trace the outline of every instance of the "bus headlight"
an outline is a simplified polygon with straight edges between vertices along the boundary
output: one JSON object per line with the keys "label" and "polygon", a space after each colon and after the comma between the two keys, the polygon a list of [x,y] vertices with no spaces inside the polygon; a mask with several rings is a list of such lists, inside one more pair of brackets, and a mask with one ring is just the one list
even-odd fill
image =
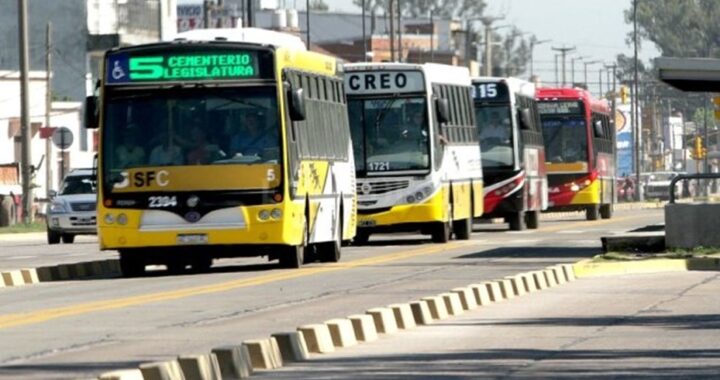
{"label": "bus headlight", "polygon": [[576,192],[580,190],[580,187],[576,184],[572,184],[570,188],[571,191]]}
{"label": "bus headlight", "polygon": [[278,208],[273,208],[270,214],[270,216],[274,219],[280,219],[282,216],[282,211]]}
{"label": "bus headlight", "polygon": [[265,221],[269,219],[270,217],[270,212],[267,210],[262,210],[258,213],[258,217],[261,221]]}
{"label": "bus headlight", "polygon": [[117,223],[120,225],[126,225],[128,221],[128,218],[126,214],[122,213],[118,215],[117,219]]}
{"label": "bus headlight", "polygon": [[104,219],[105,224],[112,224],[114,223],[114,219],[113,215],[108,213],[109,214],[105,214]]}
{"label": "bus headlight", "polygon": [[415,197],[412,195],[408,195],[406,198],[407,203],[414,203],[415,201]]}

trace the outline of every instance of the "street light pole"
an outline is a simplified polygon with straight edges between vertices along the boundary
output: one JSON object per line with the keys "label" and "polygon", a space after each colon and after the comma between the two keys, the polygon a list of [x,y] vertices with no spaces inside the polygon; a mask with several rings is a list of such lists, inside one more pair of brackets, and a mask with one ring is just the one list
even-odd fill
{"label": "street light pole", "polygon": [[571,60],[571,86],[574,86],[575,82],[575,75],[574,64],[577,59],[577,61],[581,61],[584,59],[589,57],[587,56],[580,56],[576,57],[572,57]]}
{"label": "street light pole", "polygon": [[494,17],[486,16],[479,19],[483,23],[485,31],[485,76],[492,76],[492,30],[493,32],[492,23],[502,19],[502,17]]}
{"label": "street light pole", "polygon": [[534,61],[533,54],[534,48],[537,44],[538,45],[545,43],[550,42],[552,41],[549,39],[541,40],[537,40],[534,35],[530,41],[530,79],[532,80],[534,77]]}
{"label": "street light pole", "polygon": [[[641,189],[641,155],[641,145],[642,133],[638,121],[638,45],[637,22],[637,0],[633,0],[633,34],[634,56],[634,80],[633,84],[634,90],[632,93],[633,96],[631,100],[632,108],[632,120],[633,130],[635,134],[636,184],[636,189]],[[636,191],[636,200],[641,201],[643,200],[643,196],[642,191]]]}
{"label": "street light pole", "polygon": [[21,166],[22,188],[23,193],[22,204],[23,205],[22,214],[23,224],[29,224],[32,220],[32,187],[30,182],[32,177],[31,158],[31,135],[29,113],[29,65],[27,11],[27,0],[18,0],[19,33],[20,94],[21,114]]}
{"label": "street light pole", "polygon": [[584,81],[586,89],[589,91],[589,86],[587,78],[587,69],[588,65],[595,64],[601,62],[600,60],[592,60],[594,61],[584,62]]}

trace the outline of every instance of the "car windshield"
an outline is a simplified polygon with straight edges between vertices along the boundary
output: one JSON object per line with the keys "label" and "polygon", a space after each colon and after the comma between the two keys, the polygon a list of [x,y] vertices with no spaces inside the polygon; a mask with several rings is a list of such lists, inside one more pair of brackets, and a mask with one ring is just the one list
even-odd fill
{"label": "car windshield", "polygon": [[478,126],[482,153],[482,163],[483,167],[504,167],[513,165],[513,138],[510,109],[508,105],[484,106],[476,105],[475,111],[476,115],[476,122]]}
{"label": "car windshield", "polygon": [[[106,173],[118,173],[123,170],[142,167],[270,163],[277,164],[280,160],[280,131],[275,87],[269,86],[236,88],[212,88],[201,87],[189,89],[115,91],[110,94],[106,112],[103,136],[103,166]],[[105,176],[111,183],[116,176]]]}
{"label": "car windshield", "polygon": [[542,116],[542,128],[547,161],[554,163],[581,162],[587,162],[588,158],[587,147],[587,139],[586,122],[582,116]]}
{"label": "car windshield", "polygon": [[93,194],[97,193],[96,192],[96,184],[92,176],[69,176],[64,179],[59,195]]}
{"label": "car windshield", "polygon": [[429,138],[426,105],[425,97],[419,97],[370,99],[351,99],[348,103],[348,108],[356,167],[358,172],[374,172],[416,170],[429,169]]}

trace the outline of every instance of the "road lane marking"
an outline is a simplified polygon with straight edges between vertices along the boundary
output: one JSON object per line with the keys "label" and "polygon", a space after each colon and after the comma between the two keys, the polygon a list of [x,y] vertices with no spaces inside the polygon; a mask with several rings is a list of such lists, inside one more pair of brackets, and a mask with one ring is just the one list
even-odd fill
{"label": "road lane marking", "polygon": [[[456,241],[440,245],[433,245],[385,255],[355,260],[349,262],[329,264],[324,264],[320,266],[280,272],[243,279],[150,294],[98,301],[55,308],[45,309],[22,313],[0,315],[0,329],[8,328],[39,323],[60,318],[96,312],[105,311],[158,302],[173,300],[206,294],[223,292],[235,289],[266,284],[270,283],[360,267],[376,265],[420,256],[439,253],[458,248],[480,245],[474,240]],[[645,217],[642,215],[636,215],[607,220],[588,222],[584,222],[593,225],[604,224]],[[579,223],[573,220],[556,226],[542,227],[535,231],[547,232],[557,230],[561,230],[569,225]]]}
{"label": "road lane marking", "polygon": [[472,241],[459,241],[440,245],[436,245],[380,256],[356,260],[344,263],[325,264],[319,267],[303,268],[291,271],[284,271],[245,279],[229,281],[216,284],[200,286],[136,296],[108,300],[104,300],[68,306],[0,316],[0,329],[39,323],[59,318],[90,313],[177,299],[206,294],[222,292],[245,287],[254,286],[280,281],[366,266],[370,266],[420,256],[439,253],[458,248],[475,245]]}

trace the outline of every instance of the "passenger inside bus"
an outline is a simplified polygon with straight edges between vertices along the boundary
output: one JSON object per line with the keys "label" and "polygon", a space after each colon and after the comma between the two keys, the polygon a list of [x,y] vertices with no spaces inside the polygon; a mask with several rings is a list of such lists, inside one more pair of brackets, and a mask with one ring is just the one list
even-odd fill
{"label": "passenger inside bus", "polygon": [[205,131],[199,127],[194,127],[191,132],[192,141],[195,143],[194,148],[187,154],[187,164],[192,165],[199,165],[208,164],[224,157],[226,155],[220,149],[218,145],[214,144],[208,140]]}
{"label": "passenger inside bus", "polygon": [[505,144],[510,141],[510,121],[508,117],[501,117],[500,113],[496,111],[497,112],[491,112],[486,125],[481,129],[481,140],[495,139],[494,144],[492,145]]}
{"label": "passenger inside bus", "polygon": [[245,156],[251,156],[253,155],[267,159],[277,158],[272,156],[277,156],[278,141],[277,128],[270,126],[262,127],[267,123],[263,123],[264,117],[262,113],[252,111],[246,113],[239,131],[233,134],[231,138],[230,147],[231,156],[238,154]]}
{"label": "passenger inside bus", "polygon": [[127,168],[140,166],[145,164],[145,151],[139,144],[139,127],[135,124],[131,124],[126,128],[122,129],[120,137],[121,143],[115,150],[115,160],[117,168]]}
{"label": "passenger inside bus", "polygon": [[157,165],[182,165],[184,160],[183,159],[182,149],[172,134],[167,132],[161,135],[159,144],[155,146],[151,152],[149,160],[149,164],[154,166]]}

